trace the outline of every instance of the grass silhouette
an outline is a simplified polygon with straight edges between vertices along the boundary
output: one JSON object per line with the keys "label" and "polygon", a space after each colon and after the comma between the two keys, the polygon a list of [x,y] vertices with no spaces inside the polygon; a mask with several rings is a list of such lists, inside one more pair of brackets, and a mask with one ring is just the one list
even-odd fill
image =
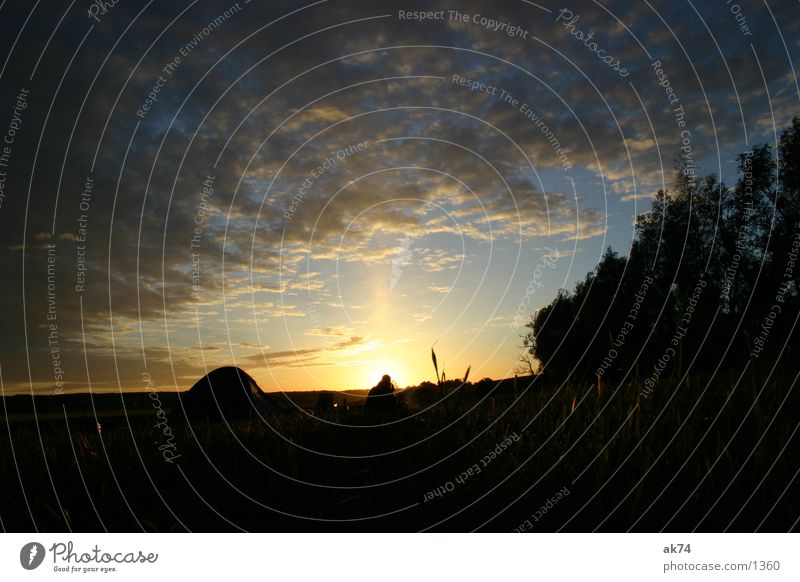
{"label": "grass silhouette", "polygon": [[[547,384],[535,377],[497,382],[444,381],[399,392],[403,413],[383,426],[373,426],[358,405],[336,408],[320,417],[298,408],[296,412],[233,422],[203,422],[173,427],[180,460],[166,464],[156,444],[161,436],[148,413],[101,420],[104,429],[98,434],[94,421],[64,419],[9,423],[7,446],[0,447],[2,518],[9,531],[140,531],[413,531],[429,529],[443,531],[511,531],[536,512],[553,493],[567,486],[572,493],[536,523],[534,531],[688,531],[786,531],[799,516],[796,475],[800,460],[792,443],[797,427],[796,377],[774,372],[767,383],[759,382],[750,367],[747,376],[670,378],[645,400],[636,384],[593,386]],[[477,464],[512,434],[520,437],[473,477],[459,485],[453,479]],[[426,493],[452,481],[453,490],[426,502]]]}

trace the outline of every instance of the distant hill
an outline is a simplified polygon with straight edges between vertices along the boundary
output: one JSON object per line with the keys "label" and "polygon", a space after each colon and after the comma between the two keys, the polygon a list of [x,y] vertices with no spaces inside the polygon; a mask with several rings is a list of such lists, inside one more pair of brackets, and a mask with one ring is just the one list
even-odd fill
{"label": "distant hill", "polygon": [[[120,420],[126,416],[133,418],[152,414],[160,407],[168,413],[178,405],[178,392],[157,392],[158,401],[151,397],[149,392],[128,392],[121,394],[76,394],[31,396],[26,394],[0,398],[0,419],[5,422],[25,422],[36,420],[43,422],[64,422],[65,416],[71,421],[99,418],[106,420]],[[332,394],[335,403],[339,404],[345,400],[349,406],[362,406],[368,390],[354,390],[346,392],[326,391],[269,392],[265,395],[280,405],[282,409],[290,410],[294,407],[302,409],[315,408],[321,394]]]}
{"label": "distant hill", "polygon": [[[158,398],[154,399],[149,392],[128,392],[122,393],[44,395],[32,396],[25,394],[0,398],[0,420],[11,423],[37,421],[41,423],[64,423],[66,418],[69,422],[91,423],[93,427],[96,417],[104,425],[116,425],[127,422],[131,423],[150,422],[159,408],[169,414],[178,404],[178,392],[156,392]],[[315,409],[322,400],[329,401],[335,406],[362,407],[369,389],[342,391],[319,391],[265,392],[266,396],[287,412],[297,409],[306,411]],[[478,398],[491,397],[512,398],[532,382],[533,377],[521,377],[517,379],[492,380],[485,379],[473,384],[462,385],[457,381],[449,381],[444,388],[446,393],[457,391]],[[440,397],[439,386],[427,382],[398,392],[410,403],[434,402]]]}

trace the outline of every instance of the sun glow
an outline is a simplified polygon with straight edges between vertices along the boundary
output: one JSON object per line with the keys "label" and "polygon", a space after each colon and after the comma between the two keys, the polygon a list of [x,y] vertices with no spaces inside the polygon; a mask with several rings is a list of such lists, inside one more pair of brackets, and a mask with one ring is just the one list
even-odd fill
{"label": "sun glow", "polygon": [[387,359],[380,359],[369,362],[365,362],[362,366],[361,379],[360,384],[366,388],[374,386],[380,381],[383,375],[388,374],[397,386],[402,386],[402,371],[397,361],[391,361]]}

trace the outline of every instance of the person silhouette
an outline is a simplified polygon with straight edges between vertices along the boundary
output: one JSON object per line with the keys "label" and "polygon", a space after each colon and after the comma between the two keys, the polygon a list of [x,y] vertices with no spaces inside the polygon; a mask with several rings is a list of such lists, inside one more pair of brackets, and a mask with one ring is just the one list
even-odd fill
{"label": "person silhouette", "polygon": [[365,413],[370,415],[375,414],[386,414],[395,412],[397,408],[397,400],[394,391],[394,387],[389,375],[384,375],[379,383],[370,390],[365,401]]}

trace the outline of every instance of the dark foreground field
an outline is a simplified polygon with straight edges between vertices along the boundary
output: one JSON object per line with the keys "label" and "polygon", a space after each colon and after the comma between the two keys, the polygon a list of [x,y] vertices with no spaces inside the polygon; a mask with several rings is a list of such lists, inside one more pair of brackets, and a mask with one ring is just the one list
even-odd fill
{"label": "dark foreground field", "polygon": [[[0,436],[0,519],[6,531],[420,531],[511,531],[515,529],[538,531],[785,531],[797,528],[800,504],[797,474],[800,463],[796,435],[799,405],[794,375],[773,374],[766,383],[753,380],[753,369],[739,381],[738,372],[716,377],[710,385],[702,378],[665,380],[648,399],[639,397],[636,386],[548,385],[539,380],[464,386],[441,399],[437,388],[403,392],[405,415],[383,426],[374,426],[353,397],[347,410],[342,405],[311,415],[308,401],[293,412],[234,422],[185,425],[172,416],[166,419],[173,434],[172,461],[165,460],[165,434],[154,409],[129,396],[127,414],[100,412],[102,431],[97,431],[88,396],[39,404],[40,423],[22,419],[23,399],[6,399],[9,420]],[[175,401],[164,395],[164,407]]]}

